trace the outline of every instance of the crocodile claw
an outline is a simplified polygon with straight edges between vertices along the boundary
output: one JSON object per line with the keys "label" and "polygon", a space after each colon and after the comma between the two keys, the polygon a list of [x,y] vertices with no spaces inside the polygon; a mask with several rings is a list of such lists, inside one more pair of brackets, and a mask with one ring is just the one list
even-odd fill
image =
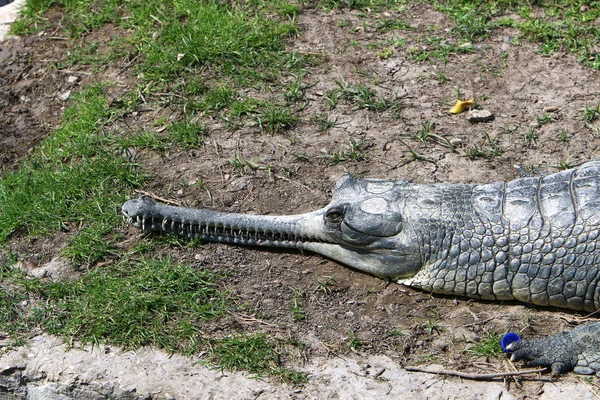
{"label": "crocodile claw", "polygon": [[600,322],[580,326],[570,331],[566,331],[552,336],[512,342],[506,348],[511,354],[511,361],[525,361],[525,367],[544,367],[550,370],[555,375],[561,374],[571,371],[581,374],[595,374],[600,376]]}

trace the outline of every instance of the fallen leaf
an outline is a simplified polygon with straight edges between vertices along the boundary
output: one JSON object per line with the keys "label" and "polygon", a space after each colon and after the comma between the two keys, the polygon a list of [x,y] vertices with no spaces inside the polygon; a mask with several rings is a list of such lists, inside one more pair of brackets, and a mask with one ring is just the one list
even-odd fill
{"label": "fallen leaf", "polygon": [[461,113],[465,111],[473,104],[474,100],[473,98],[465,101],[459,100],[457,100],[456,104],[449,111],[449,113],[453,114],[457,114]]}

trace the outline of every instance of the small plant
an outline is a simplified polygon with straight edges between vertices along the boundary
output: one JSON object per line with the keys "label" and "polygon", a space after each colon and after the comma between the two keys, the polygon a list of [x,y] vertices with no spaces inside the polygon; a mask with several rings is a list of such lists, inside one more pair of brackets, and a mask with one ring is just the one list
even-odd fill
{"label": "small plant", "polygon": [[320,115],[315,115],[310,119],[314,122],[318,124],[318,131],[321,132],[325,132],[332,128],[336,125],[337,121],[336,117],[332,119],[330,115],[322,114],[318,114]]}
{"label": "small plant", "polygon": [[406,336],[406,334],[399,330],[392,330],[386,333],[386,337],[399,337]]}
{"label": "small plant", "polygon": [[421,324],[420,327],[421,329],[426,330],[429,335],[433,335],[435,333],[439,335],[441,331],[441,329],[439,325],[438,324],[436,319],[427,319],[429,320],[425,323]]}
{"label": "small plant", "polygon": [[305,87],[303,84],[302,77],[300,74],[296,79],[289,84],[286,91],[284,95],[285,98],[288,103],[292,103],[300,101],[305,99]]}
{"label": "small plant", "polygon": [[351,104],[355,105],[359,109],[367,109],[373,111],[383,111],[391,107],[392,103],[378,96],[375,90],[368,86],[363,84],[356,85],[356,86],[347,84],[343,81],[336,81],[336,83],[339,87],[338,91],[339,93],[338,99],[345,100]]}
{"label": "small plant", "polygon": [[537,145],[537,140],[539,137],[537,131],[533,128],[531,128],[525,133],[524,138],[528,146],[533,147]]}
{"label": "small plant", "polygon": [[431,363],[439,359],[439,355],[436,353],[431,353],[433,354],[422,355],[418,356],[415,361],[417,365],[418,364]]}
{"label": "small plant", "polygon": [[363,161],[366,159],[361,149],[362,148],[363,140],[358,140],[350,139],[349,144],[349,150],[345,151],[341,149],[333,153],[325,154],[319,158],[327,158],[331,160],[331,164],[335,165],[341,162],[348,161]]}
{"label": "small plant", "polygon": [[121,144],[124,148],[128,147],[143,148],[160,151],[164,151],[168,148],[167,144],[164,139],[155,132],[155,131],[147,129],[142,129],[141,131],[135,134],[127,136],[121,140]]}
{"label": "small plant", "polygon": [[360,339],[356,337],[355,333],[351,328],[348,333],[348,344],[351,350],[359,350],[363,348],[364,346],[364,342]]}
{"label": "small plant", "polygon": [[557,169],[560,170],[565,170],[569,169],[573,167],[573,163],[567,159],[563,159],[559,160],[556,166]]}
{"label": "small plant", "polygon": [[436,80],[441,84],[445,83],[449,81],[449,79],[445,74],[438,72],[432,74],[432,77]]}
{"label": "small plant", "polygon": [[206,91],[202,100],[198,105],[198,109],[207,112],[212,112],[219,111],[225,108],[230,106],[237,98],[238,94],[235,90],[228,86],[220,86]]}
{"label": "small plant", "polygon": [[294,321],[298,322],[306,319],[307,317],[306,312],[303,305],[304,292],[298,289],[293,289],[293,297],[290,304],[290,308],[292,312]]}
{"label": "small plant", "polygon": [[458,100],[462,100],[464,97],[464,92],[459,88],[455,88],[455,98]]}
{"label": "small plant", "polygon": [[489,134],[485,132],[487,146],[483,147],[475,145],[469,148],[465,152],[465,156],[472,160],[479,158],[487,158],[496,157],[502,155],[503,150],[497,140],[492,140]]}
{"label": "small plant", "polygon": [[247,159],[241,154],[237,150],[231,159],[228,161],[233,170],[239,170],[242,174],[245,173],[245,170],[247,167],[253,170],[259,169],[259,165],[253,163]]}
{"label": "small plant", "polygon": [[500,357],[503,353],[501,346],[500,347],[501,336],[496,334],[488,333],[487,337],[479,343],[473,346],[469,351],[475,355],[479,356],[492,357]]}
{"label": "small plant", "polygon": [[583,121],[589,124],[599,119],[600,117],[600,103],[594,107],[588,107],[586,106],[583,111]]}
{"label": "small plant", "polygon": [[314,293],[318,293],[318,292],[322,293],[326,295],[331,294],[332,290],[331,291],[331,287],[333,284],[333,279],[331,276],[327,276],[325,281],[318,280],[316,286],[313,291]]}
{"label": "small plant", "polygon": [[347,19],[342,19],[338,21],[337,24],[338,27],[343,28],[348,27],[350,25],[350,21]]}
{"label": "small plant", "polygon": [[204,144],[204,137],[209,129],[204,125],[187,120],[182,122],[176,122],[170,125],[168,129],[170,137],[173,141],[184,148],[188,149],[200,146]]}
{"label": "small plant", "polygon": [[541,126],[548,124],[554,121],[554,118],[549,113],[545,112],[536,117],[537,123]]}
{"label": "small plant", "polygon": [[388,47],[384,49],[377,53],[377,58],[384,60],[389,59],[393,54],[393,50],[390,48]]}
{"label": "small plant", "polygon": [[295,160],[298,161],[302,162],[306,162],[310,161],[310,158],[307,156],[303,154],[295,154],[294,157]]}
{"label": "small plant", "polygon": [[569,141],[569,135],[566,129],[562,129],[560,130],[559,130],[556,136],[558,142],[561,143],[565,143]]}
{"label": "small plant", "polygon": [[285,108],[268,103],[258,114],[255,118],[257,125],[268,132],[272,134],[280,133],[282,131],[290,128],[296,124],[298,120],[298,117],[292,114]]}
{"label": "small plant", "polygon": [[365,157],[361,150],[361,148],[363,144],[364,139],[356,140],[352,139],[351,138],[349,142],[349,146],[350,150],[347,152],[347,156],[349,160],[354,161],[361,161],[365,160]]}
{"label": "small plant", "polygon": [[432,133],[434,132],[435,126],[435,122],[432,120],[428,119],[423,125],[421,129],[415,134],[415,138],[423,143],[426,143],[430,141]]}
{"label": "small plant", "polygon": [[276,4],[277,12],[281,17],[288,18],[294,20],[299,14],[301,10],[300,6],[296,4],[285,2],[280,2]]}
{"label": "small plant", "polygon": [[394,18],[395,19],[386,19],[382,21],[376,29],[379,32],[388,32],[398,30],[403,30],[407,31],[413,29],[409,24],[402,20]]}
{"label": "small plant", "polygon": [[329,108],[331,109],[335,108],[338,104],[340,99],[341,99],[341,92],[338,90],[331,90],[326,93],[324,97]]}

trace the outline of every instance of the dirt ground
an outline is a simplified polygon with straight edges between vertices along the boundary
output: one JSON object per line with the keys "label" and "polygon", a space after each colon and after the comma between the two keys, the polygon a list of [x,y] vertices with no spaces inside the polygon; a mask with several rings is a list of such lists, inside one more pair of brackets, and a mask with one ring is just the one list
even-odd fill
{"label": "dirt ground", "polygon": [[[305,213],[327,205],[332,184],[346,172],[367,177],[410,180],[423,183],[440,182],[481,183],[518,178],[515,165],[538,167],[552,173],[566,163],[575,165],[597,157],[600,138],[582,119],[584,107],[600,103],[600,72],[581,66],[573,55],[559,53],[543,57],[535,44],[513,42],[519,33],[510,29],[497,31],[484,41],[471,44],[473,51],[450,56],[449,63],[412,61],[411,54],[428,46],[425,38],[433,34],[443,37],[452,26],[448,16],[418,2],[401,12],[364,19],[354,12],[335,10],[327,13],[307,7],[300,16],[301,34],[289,43],[290,50],[318,55],[323,61],[303,77],[305,102],[300,123],[284,134],[270,135],[251,125],[232,132],[219,119],[203,119],[210,127],[205,146],[192,150],[163,153],[146,151],[140,157],[152,177],[145,190],[189,206],[200,206],[224,211],[269,214]],[[311,372],[313,377],[307,385],[296,387],[255,380],[255,392],[240,391],[238,398],[362,398],[369,396],[424,398],[562,398],[566,393],[592,399],[597,379],[585,383],[572,373],[552,383],[519,379],[484,383],[426,374],[407,374],[401,366],[417,366],[480,373],[512,371],[517,368],[504,359],[479,357],[470,350],[487,336],[515,330],[525,337],[557,333],[579,322],[580,314],[558,310],[430,295],[360,273],[317,255],[209,244],[192,249],[165,248],[175,261],[184,261],[200,269],[229,270],[228,287],[249,312],[236,314],[222,324],[207,326],[207,330],[227,332],[261,330],[278,339],[302,341],[306,346],[289,354],[288,365]],[[116,65],[94,73],[79,66],[74,70],[52,68],[53,62],[67,56],[69,42],[57,38],[55,32],[48,31],[33,36],[0,43],[0,162],[4,170],[14,168],[58,123],[65,103],[61,95],[93,80],[112,80],[115,99],[125,93],[132,78]],[[342,101],[331,110],[325,95],[337,86],[336,81],[373,86],[382,97],[401,99],[402,109],[375,113]],[[457,89],[496,116],[492,122],[470,123],[465,116],[446,113],[455,102]],[[176,118],[178,111],[162,109],[158,104],[149,104],[146,110],[128,116],[128,127],[150,127],[160,117]],[[208,392],[197,386],[186,392],[154,393],[138,386],[137,393],[154,398],[225,398],[221,387]],[[383,18],[401,18],[416,30],[380,32],[376,28]],[[90,382],[95,379],[80,371],[77,379],[45,373],[43,382]],[[365,159],[335,162],[328,154],[349,154],[352,141]],[[396,38],[400,44],[387,58],[376,55],[383,50],[377,43]],[[414,136],[432,121],[434,134],[448,140],[420,140]],[[301,300],[307,317],[297,322],[289,307],[294,298]],[[240,155],[260,168],[233,169],[229,160]],[[312,117],[326,114],[336,125],[323,133]],[[113,27],[106,27],[83,40],[109,41]],[[190,366],[183,375],[172,373],[187,382],[200,374]],[[61,345],[42,335],[32,341],[50,341],[53,351],[66,351]],[[38,360],[25,350],[17,348],[11,357]],[[129,239],[142,240],[135,228],[121,227]],[[47,250],[37,258],[52,259],[56,250]],[[550,121],[539,122],[547,106]],[[471,159],[474,149],[488,156]],[[422,155],[422,160],[412,160],[410,150]],[[35,376],[31,363],[21,369]],[[282,96],[277,93],[255,93],[264,97]],[[185,358],[173,357],[173,362],[190,363]],[[215,371],[214,383],[226,379]],[[225,375],[243,380],[241,373]],[[534,131],[536,140],[525,140]],[[193,183],[203,181],[206,190]],[[114,379],[118,387],[125,378]]]}

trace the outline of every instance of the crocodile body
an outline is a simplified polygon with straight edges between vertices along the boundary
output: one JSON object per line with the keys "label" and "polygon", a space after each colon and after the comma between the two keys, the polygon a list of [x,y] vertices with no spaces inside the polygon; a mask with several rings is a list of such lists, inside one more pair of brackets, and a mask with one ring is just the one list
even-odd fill
{"label": "crocodile body", "polygon": [[[600,310],[600,239],[600,161],[593,161],[576,168],[543,177],[521,178],[513,181],[476,185],[454,184],[416,184],[408,182],[344,177],[334,187],[332,202],[324,208],[311,213],[288,216],[258,216],[167,206],[146,198],[128,201],[123,206],[123,213],[132,224],[144,230],[161,230],[206,240],[238,244],[295,248],[316,252],[363,271],[427,291],[490,300],[515,300],[533,304],[589,311]],[[544,365],[559,373],[573,368],[580,373],[600,372],[600,324],[594,323],[557,336],[514,343],[509,346],[514,358],[529,360],[528,365]],[[568,353],[565,349],[565,340],[576,343]],[[567,354],[554,359],[546,353]],[[596,335],[597,340],[582,340]],[[587,342],[593,347],[582,350]],[[551,343],[561,347],[552,349]]]}

